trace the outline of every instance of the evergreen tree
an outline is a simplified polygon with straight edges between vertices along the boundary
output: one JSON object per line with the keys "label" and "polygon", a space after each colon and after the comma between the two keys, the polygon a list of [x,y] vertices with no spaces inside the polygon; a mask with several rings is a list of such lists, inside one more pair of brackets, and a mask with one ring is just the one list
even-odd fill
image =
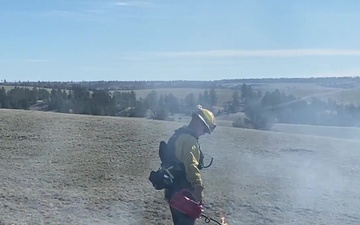
{"label": "evergreen tree", "polygon": [[146,103],[147,108],[151,110],[152,111],[156,111],[158,108],[158,96],[156,92],[157,91],[151,91],[146,97],[145,101]]}
{"label": "evergreen tree", "polygon": [[165,102],[164,97],[165,96],[161,95],[158,102],[158,107],[161,109],[167,109],[166,105],[165,107]]}
{"label": "evergreen tree", "polygon": [[230,105],[228,107],[227,111],[230,113],[235,113],[239,110],[240,104],[240,97],[238,91],[234,91],[232,95],[232,101]]}
{"label": "evergreen tree", "polygon": [[191,93],[185,96],[185,107],[190,108],[194,108],[196,104],[196,102],[195,97],[193,93]]}
{"label": "evergreen tree", "polygon": [[210,98],[210,102],[211,106],[216,106],[217,102],[217,97],[216,90],[213,88],[211,88],[209,95],[211,96],[209,96]]}
{"label": "evergreen tree", "polygon": [[210,95],[208,91],[206,90],[205,89],[203,96],[203,102],[202,104],[204,107],[208,107],[210,104]]}
{"label": "evergreen tree", "polygon": [[79,86],[75,86],[72,88],[71,95],[71,106],[73,110],[74,113],[81,114],[91,114],[92,108],[91,104],[92,104],[91,100],[90,93],[87,89]]}
{"label": "evergreen tree", "polygon": [[100,90],[99,92],[98,90],[93,92],[91,102],[92,102],[91,106],[92,104],[91,114],[96,115],[108,116],[112,116],[115,115],[115,101],[110,95],[107,91]]}
{"label": "evergreen tree", "polygon": [[172,113],[177,113],[179,110],[179,101],[177,97],[176,97],[171,93],[165,97],[165,103],[169,112]]}
{"label": "evergreen tree", "polygon": [[0,108],[9,108],[8,96],[7,95],[6,91],[4,87],[3,86],[0,90]]}
{"label": "evergreen tree", "polygon": [[60,93],[58,90],[52,89],[51,92],[50,97],[50,101],[49,108],[50,110],[54,110],[58,112],[63,112],[63,106],[64,102],[62,98],[62,94],[60,89]]}
{"label": "evergreen tree", "polygon": [[135,102],[135,106],[133,110],[131,111],[130,116],[133,117],[145,117],[147,109],[145,105],[145,100],[141,98]]}
{"label": "evergreen tree", "polygon": [[130,107],[135,107],[136,105],[136,93],[132,90],[130,93]]}
{"label": "evergreen tree", "polygon": [[199,93],[197,101],[197,105],[198,104],[202,105],[204,101],[203,94],[201,93]]}

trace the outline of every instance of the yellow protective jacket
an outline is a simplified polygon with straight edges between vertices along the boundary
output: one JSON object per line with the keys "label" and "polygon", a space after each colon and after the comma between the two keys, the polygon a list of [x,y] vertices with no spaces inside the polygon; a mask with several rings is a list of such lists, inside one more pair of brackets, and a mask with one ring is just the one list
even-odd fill
{"label": "yellow protective jacket", "polygon": [[[181,133],[175,141],[174,146],[175,156],[179,162],[183,164],[185,169],[186,179],[191,185],[194,189],[203,189],[203,185],[199,168],[197,167],[199,166],[201,153],[200,152],[200,147],[196,138],[188,133]],[[186,126],[184,129],[188,129]]]}

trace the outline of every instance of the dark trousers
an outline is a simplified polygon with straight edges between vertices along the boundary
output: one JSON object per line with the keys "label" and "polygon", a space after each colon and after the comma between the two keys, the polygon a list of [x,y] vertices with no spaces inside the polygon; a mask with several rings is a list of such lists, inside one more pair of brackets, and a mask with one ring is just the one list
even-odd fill
{"label": "dark trousers", "polygon": [[175,209],[170,207],[171,212],[173,220],[174,225],[195,225],[195,220],[184,214]]}
{"label": "dark trousers", "polygon": [[[185,177],[182,179],[176,179],[178,180],[174,181],[174,185],[173,188],[165,190],[165,198],[168,202],[170,200],[174,193],[183,189],[186,189],[190,191],[190,192],[194,190],[193,189],[188,181],[187,181]],[[195,225],[195,220],[188,216],[171,207],[170,208],[174,225]],[[192,196],[188,196],[189,198],[194,199],[194,197]]]}

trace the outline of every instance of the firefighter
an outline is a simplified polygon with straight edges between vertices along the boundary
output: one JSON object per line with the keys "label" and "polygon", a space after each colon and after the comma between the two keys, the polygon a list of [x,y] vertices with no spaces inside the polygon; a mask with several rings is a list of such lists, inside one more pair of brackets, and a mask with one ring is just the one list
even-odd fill
{"label": "firefighter", "polygon": [[[179,166],[180,171],[174,172],[174,184],[169,188],[165,188],[165,199],[169,201],[174,193],[180,190],[185,189],[189,190],[192,194],[190,197],[194,200],[202,204],[204,186],[202,180],[200,171],[203,167],[203,155],[198,142],[199,137],[205,134],[211,134],[216,127],[214,114],[209,110],[204,108],[200,105],[198,105],[192,114],[192,118],[189,124],[176,130],[173,136],[168,141],[167,146],[175,153],[172,155]],[[172,208],[170,204],[170,208],[174,225],[195,225],[195,220],[173,208]]]}

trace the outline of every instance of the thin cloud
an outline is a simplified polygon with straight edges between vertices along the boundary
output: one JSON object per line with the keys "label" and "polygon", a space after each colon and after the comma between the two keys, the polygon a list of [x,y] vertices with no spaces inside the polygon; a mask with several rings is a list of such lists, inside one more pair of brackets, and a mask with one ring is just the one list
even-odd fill
{"label": "thin cloud", "polygon": [[116,68],[107,67],[95,66],[77,66],[76,68],[83,71],[97,71],[110,72],[115,70]]}
{"label": "thin cloud", "polygon": [[109,21],[110,17],[106,16],[103,16],[106,14],[106,10],[98,9],[92,10],[94,9],[85,9],[87,10],[75,11],[57,10],[53,10],[42,13],[42,16],[47,17],[55,18],[58,19],[58,18],[77,21],[88,22],[104,23],[108,21]]}
{"label": "thin cloud", "polygon": [[26,59],[23,61],[33,63],[41,63],[48,62],[48,60],[46,59]]}
{"label": "thin cloud", "polygon": [[0,10],[0,15],[5,14],[9,16],[15,15],[16,16],[36,17],[46,17],[59,18],[57,17],[64,18],[79,18],[81,19],[86,18],[90,18],[94,12],[86,11],[87,10],[81,11],[59,10],[48,10],[46,11],[37,11],[27,12],[21,11],[1,12]]}
{"label": "thin cloud", "polygon": [[123,7],[150,7],[154,5],[150,2],[144,1],[121,1],[114,3],[118,6]]}
{"label": "thin cloud", "polygon": [[154,55],[166,57],[216,57],[220,58],[227,57],[291,57],[314,56],[360,56],[360,50],[332,49],[286,49],[284,50],[223,50],[201,51],[193,51],[181,52],[183,51],[175,52],[167,52],[153,53]]}
{"label": "thin cloud", "polygon": [[95,9],[91,9],[89,10],[85,10],[86,13],[90,13],[97,14],[105,13],[107,11],[105,10],[99,10]]}
{"label": "thin cloud", "polygon": [[85,13],[71,11],[61,10],[49,10],[51,11],[44,12],[43,15],[48,16],[52,16],[69,17],[77,17],[86,18],[90,17],[90,15]]}
{"label": "thin cloud", "polygon": [[70,10],[59,9],[55,9],[44,11],[30,11],[32,12],[24,11],[0,11],[0,15],[33,16],[40,17],[59,18],[77,20],[83,21],[98,22],[107,22],[117,18],[117,17],[130,18],[134,18],[143,17],[143,16],[128,14],[120,14],[116,11],[124,7],[148,8],[154,6],[153,2],[147,1],[129,1],[100,1],[92,2],[80,1],[70,2],[73,4],[77,5],[76,9]]}
{"label": "thin cloud", "polygon": [[124,61],[140,61],[138,62],[144,61],[161,60],[163,58],[158,55],[146,55],[139,53],[141,54],[133,54],[125,55],[117,58],[119,59],[117,60]]}
{"label": "thin cloud", "polygon": [[0,60],[1,65],[2,64],[6,64],[19,63],[42,63],[49,62],[49,60],[48,59],[34,58],[32,59],[16,59]]}

